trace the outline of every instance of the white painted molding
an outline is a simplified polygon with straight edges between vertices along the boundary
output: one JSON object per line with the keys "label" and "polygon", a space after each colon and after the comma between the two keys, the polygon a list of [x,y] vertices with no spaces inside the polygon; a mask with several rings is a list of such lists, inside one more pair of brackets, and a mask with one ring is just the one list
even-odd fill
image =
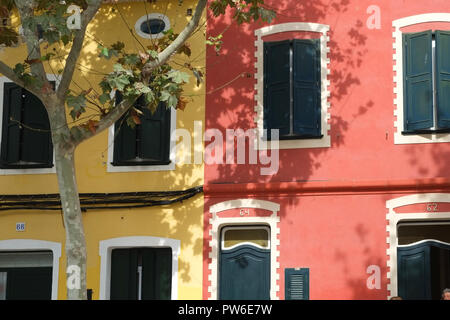
{"label": "white painted molding", "polygon": [[[211,240],[209,242],[210,251],[209,256],[211,260],[208,266],[209,273],[208,278],[210,285],[208,286],[209,300],[218,300],[218,261],[220,246],[220,239],[219,235],[222,227],[229,226],[245,226],[264,225],[270,227],[270,242],[271,256],[270,268],[271,272],[270,281],[270,300],[279,300],[278,293],[280,289],[277,283],[280,277],[279,272],[280,265],[278,261],[280,253],[279,248],[280,242],[278,238],[280,231],[279,225],[280,219],[278,213],[280,209],[280,205],[276,203],[264,200],[252,199],[236,199],[219,203],[210,207],[210,211],[211,215],[209,223],[212,227],[210,231]],[[235,217],[218,217],[217,213],[236,208],[251,208],[268,210],[272,212],[271,216],[261,217],[253,217],[249,216]]]}
{"label": "white painted molding", "polygon": [[150,13],[150,14],[140,17],[135,24],[135,30],[138,35],[143,38],[150,39],[158,39],[164,36],[164,32],[161,32],[157,34],[149,34],[142,32],[140,28],[141,24],[147,20],[155,19],[159,19],[164,21],[165,27],[163,31],[165,31],[169,30],[171,26],[170,21],[168,17],[161,13]]}
{"label": "white painted molding", "polygon": [[178,259],[180,252],[180,240],[166,238],[146,236],[131,236],[129,237],[125,237],[113,238],[101,241],[99,242],[100,268],[100,287],[99,300],[109,300],[110,298],[111,257],[111,253],[113,249],[122,248],[153,247],[158,248],[171,248],[172,252],[172,270],[171,293],[171,300],[178,300]]}
{"label": "white painted molding", "polygon": [[12,239],[8,240],[0,240],[0,251],[36,251],[51,250],[53,258],[52,277],[52,285],[51,300],[58,300],[58,288],[59,266],[59,262],[61,255],[61,243],[48,241],[28,239]]}
{"label": "white painted molding", "polygon": [[400,197],[386,201],[386,207],[388,210],[386,218],[388,222],[386,228],[387,234],[387,243],[389,246],[387,250],[387,266],[389,270],[387,274],[387,279],[391,282],[387,286],[388,298],[398,295],[397,262],[397,256],[398,240],[397,227],[399,222],[404,221],[412,222],[417,221],[450,220],[450,212],[437,212],[399,213],[395,213],[395,208],[408,205],[415,204],[441,202],[450,202],[450,193],[427,193],[423,194],[417,194]]}
{"label": "white painted molding", "polygon": [[[255,35],[257,38],[255,42],[255,55],[256,59],[255,64],[256,72],[255,77],[257,81],[255,88],[255,98],[256,102],[255,109],[256,115],[253,121],[257,124],[258,134],[257,140],[253,145],[260,150],[276,148],[283,149],[314,148],[331,147],[331,141],[329,133],[330,127],[328,121],[331,117],[329,112],[330,106],[328,99],[330,96],[328,75],[330,74],[328,54],[330,50],[328,43],[330,39],[327,35],[329,29],[328,25],[313,23],[294,22],[268,26],[255,30]],[[292,32],[290,31],[311,32],[321,33],[320,39],[321,67],[321,128],[323,136],[321,139],[280,140],[272,146],[270,141],[263,141],[264,124],[263,126],[264,108],[263,104],[264,96],[264,42],[262,38],[269,35],[285,32]]]}
{"label": "white painted molding", "polygon": [[107,172],[137,172],[160,171],[166,171],[175,170],[176,154],[176,111],[174,108],[170,108],[171,116],[170,125],[170,136],[169,157],[170,163],[166,165],[153,165],[131,166],[112,166],[113,159],[114,147],[115,125],[110,125],[108,132],[108,151],[107,168]]}
{"label": "white painted molding", "polygon": [[[35,168],[13,169],[0,169],[0,175],[12,175],[35,174],[56,174],[55,159],[55,152],[53,152],[53,168]],[[2,76],[0,78],[0,143],[2,136],[3,106],[4,98],[4,83],[14,83],[9,78]],[[55,86],[58,87],[60,80],[57,75],[51,74],[47,74],[47,79],[50,81],[55,81]]]}
{"label": "white painted molding", "polygon": [[394,52],[393,56],[394,80],[394,105],[396,106],[394,109],[394,114],[396,121],[394,118],[394,144],[405,144],[428,143],[450,142],[450,133],[442,133],[438,134],[434,133],[430,134],[404,135],[401,134],[404,128],[404,108],[403,63],[403,48],[401,28],[422,23],[435,22],[450,22],[450,13],[426,13],[428,14],[415,15],[395,20],[391,23],[394,29],[393,34],[394,42],[393,46]]}

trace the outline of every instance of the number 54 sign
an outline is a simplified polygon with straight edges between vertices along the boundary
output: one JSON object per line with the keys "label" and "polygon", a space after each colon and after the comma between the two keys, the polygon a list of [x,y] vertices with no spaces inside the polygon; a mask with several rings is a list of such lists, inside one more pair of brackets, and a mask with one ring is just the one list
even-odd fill
{"label": "number 54 sign", "polygon": [[81,27],[81,10],[79,6],[75,5],[70,5],[67,9],[67,13],[71,13],[67,20],[67,28],[71,30],[79,30]]}

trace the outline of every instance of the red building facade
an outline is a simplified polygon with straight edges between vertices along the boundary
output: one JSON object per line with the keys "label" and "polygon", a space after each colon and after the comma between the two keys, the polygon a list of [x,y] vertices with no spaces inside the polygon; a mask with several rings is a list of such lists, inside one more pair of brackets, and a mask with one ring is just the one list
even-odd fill
{"label": "red building facade", "polygon": [[[278,17],[270,24],[255,23],[235,25],[230,16],[208,20],[207,37],[223,33],[223,44],[219,54],[209,47],[207,57],[206,134],[205,194],[203,299],[386,299],[399,295],[406,299],[439,299],[440,292],[450,285],[450,165],[447,157],[450,153],[450,127],[446,120],[450,110],[450,7],[448,0],[431,0],[427,2],[411,0],[373,2],[364,0],[320,1],[266,1],[267,6],[275,10]],[[278,129],[278,139],[275,133],[264,138],[264,130]],[[247,133],[243,146],[237,143]],[[216,148],[220,138],[224,148]]]}

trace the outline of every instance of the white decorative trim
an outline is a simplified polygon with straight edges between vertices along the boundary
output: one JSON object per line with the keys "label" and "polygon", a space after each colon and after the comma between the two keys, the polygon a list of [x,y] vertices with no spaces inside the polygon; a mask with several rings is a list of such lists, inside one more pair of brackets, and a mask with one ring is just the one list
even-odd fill
{"label": "white decorative trim", "polygon": [[387,274],[387,278],[391,283],[387,285],[388,295],[388,299],[393,296],[398,296],[397,261],[397,248],[399,247],[398,242],[397,227],[399,222],[404,221],[426,221],[441,220],[445,219],[450,220],[450,212],[441,212],[427,213],[423,212],[417,213],[395,213],[394,209],[401,206],[414,204],[442,202],[450,202],[450,193],[428,193],[424,194],[417,194],[405,196],[389,200],[385,203],[388,210],[386,218],[388,222],[386,228],[388,235],[386,240],[388,245],[387,254],[388,258],[387,262],[387,266],[389,270]]}
{"label": "white decorative trim", "polygon": [[263,48],[264,44],[263,37],[278,33],[295,31],[314,32],[321,33],[320,40],[321,50],[321,125],[323,137],[319,139],[279,140],[279,149],[314,148],[331,147],[331,141],[329,133],[330,127],[328,121],[330,118],[329,110],[330,106],[328,99],[330,96],[328,75],[330,74],[328,53],[331,51],[328,46],[329,38],[327,35],[330,26],[322,24],[312,23],[293,22],[268,26],[255,30],[256,39],[255,44],[256,49],[255,54],[256,59],[255,64],[256,72],[255,77],[257,81],[255,88],[256,93],[255,96],[256,103],[255,108],[256,115],[254,119],[258,130],[258,142],[253,145],[260,150],[271,149],[272,147],[277,148],[275,142],[273,147],[269,141],[263,141],[263,133],[264,127],[263,123],[264,109],[263,105],[264,95],[264,53]]}
{"label": "white decorative trim", "polygon": [[[210,285],[208,285],[209,300],[218,300],[218,260],[220,244],[219,233],[222,227],[234,225],[240,226],[257,224],[269,226],[270,230],[271,258],[270,268],[271,272],[270,281],[270,300],[278,300],[279,285],[277,283],[280,277],[279,272],[280,265],[278,261],[280,253],[279,248],[280,242],[278,238],[280,231],[279,225],[280,219],[278,212],[280,209],[280,205],[276,203],[268,201],[255,199],[238,199],[227,201],[216,204],[210,207],[211,216],[209,223],[212,227],[210,231],[211,239],[208,244],[211,250],[209,257],[211,260],[208,266],[209,273],[208,278]],[[261,217],[254,217],[250,216],[238,217],[218,217],[217,213],[227,210],[238,208],[251,208],[268,210],[272,212],[271,216]]]}
{"label": "white decorative trim", "polygon": [[113,160],[114,146],[115,125],[111,125],[108,132],[108,153],[107,172],[134,172],[157,171],[166,171],[175,170],[176,152],[176,111],[174,108],[170,108],[170,127],[170,136],[169,157],[170,163],[166,165],[154,165],[132,166],[116,166],[112,165]]}
{"label": "white decorative trim", "polygon": [[164,36],[164,32],[161,32],[157,34],[148,34],[141,31],[140,27],[143,22],[147,20],[155,19],[159,19],[164,21],[165,25],[164,31],[166,31],[170,29],[170,21],[168,17],[163,14],[159,13],[150,13],[150,14],[143,16],[136,21],[135,26],[135,30],[138,35],[143,38],[150,39],[158,39]]}
{"label": "white decorative trim", "polygon": [[393,47],[394,51],[393,58],[393,66],[395,74],[394,77],[394,104],[397,108],[394,108],[394,116],[397,118],[394,121],[394,144],[434,143],[445,142],[450,142],[450,133],[430,134],[404,135],[401,134],[404,127],[404,111],[403,66],[403,52],[402,33],[400,29],[404,27],[422,23],[435,22],[450,22],[450,13],[430,13],[412,16],[411,16],[395,20],[391,23],[394,29],[393,34],[394,42]]}
{"label": "white decorative trim", "polygon": [[180,252],[180,240],[166,238],[146,236],[131,236],[129,237],[121,237],[104,240],[99,242],[100,267],[100,289],[99,300],[109,300],[110,298],[111,254],[112,250],[118,248],[152,247],[164,248],[165,247],[172,249],[172,265],[171,298],[173,300],[178,300],[178,259]]}
{"label": "white decorative trim", "polygon": [[0,251],[32,251],[51,250],[53,258],[52,277],[52,285],[51,300],[58,300],[58,288],[59,266],[59,260],[61,256],[61,244],[57,242],[45,241],[41,240],[25,239],[12,239],[8,240],[0,240]]}
{"label": "white decorative trim", "polygon": [[[56,174],[55,160],[54,156],[56,152],[53,152],[53,168],[35,168],[13,169],[0,169],[0,175],[12,175],[33,174]],[[2,131],[3,112],[4,92],[4,84],[9,82],[13,84],[13,81],[6,77],[2,76],[0,78],[0,141],[1,143]],[[48,81],[55,81],[57,87],[59,84],[59,79],[56,75],[52,74],[47,74]]]}

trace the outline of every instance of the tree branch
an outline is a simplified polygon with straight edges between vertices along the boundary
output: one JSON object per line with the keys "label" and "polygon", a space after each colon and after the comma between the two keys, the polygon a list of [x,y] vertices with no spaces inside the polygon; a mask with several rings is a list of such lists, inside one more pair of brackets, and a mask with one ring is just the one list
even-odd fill
{"label": "tree branch", "polygon": [[0,73],[7,77],[9,79],[14,82],[18,85],[26,89],[38,97],[42,99],[42,91],[37,87],[33,87],[25,85],[25,82],[21,80],[9,66],[4,63],[4,62],[0,61]]}
{"label": "tree branch", "polygon": [[59,100],[64,101],[66,93],[71,83],[76,66],[77,61],[80,55],[86,32],[87,26],[90,22],[97,12],[101,4],[102,0],[93,0],[83,12],[81,16],[81,28],[76,31],[75,35],[70,52],[67,58],[63,73],[58,88],[57,92],[57,96]]}
{"label": "tree branch", "polygon": [[28,60],[35,60],[30,64],[31,70],[31,74],[42,81],[42,84],[48,86],[48,81],[42,61],[40,60],[41,56],[39,39],[37,34],[37,30],[32,30],[27,27],[23,22],[27,19],[34,18],[34,10],[35,2],[28,0],[15,0],[16,5],[19,11],[20,17],[22,24],[23,32],[28,54]]}
{"label": "tree branch", "polygon": [[146,78],[149,76],[153,69],[157,68],[167,62],[170,57],[177,52],[177,51],[187,40],[190,37],[197,27],[207,3],[207,0],[199,0],[196,7],[194,14],[192,18],[183,30],[173,42],[165,49],[159,54],[157,59],[153,61],[146,63],[142,71],[143,76]]}
{"label": "tree branch", "polygon": [[88,139],[92,137],[97,135],[107,129],[123,116],[128,109],[133,105],[134,101],[126,100],[124,99],[117,105],[104,117],[99,121],[94,134],[92,131],[84,131],[82,135],[79,137],[72,136],[72,140],[75,146]]}

